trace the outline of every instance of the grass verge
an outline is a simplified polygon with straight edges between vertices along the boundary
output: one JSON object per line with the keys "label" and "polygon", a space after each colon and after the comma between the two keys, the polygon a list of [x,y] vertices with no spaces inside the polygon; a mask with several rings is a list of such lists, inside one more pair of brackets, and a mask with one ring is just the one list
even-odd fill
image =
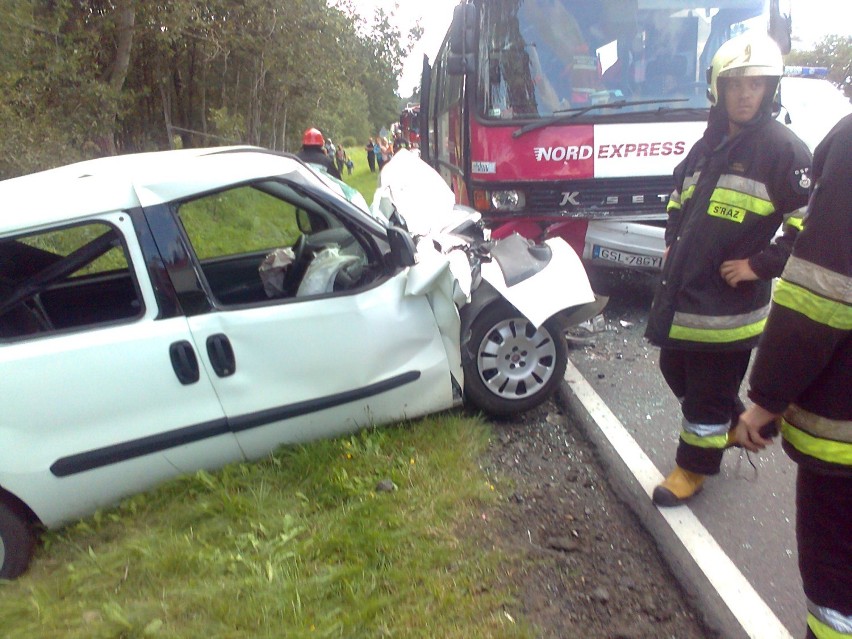
{"label": "grass verge", "polygon": [[[478,466],[490,436],[487,423],[450,412],[409,424],[365,430],[353,436],[282,449],[261,462],[231,465],[214,473],[202,472],[178,479],[55,533],[47,533],[30,571],[17,581],[0,585],[0,628],[4,637],[80,638],[117,637],[233,638],[298,637],[532,637],[530,629],[515,623],[503,610],[513,602],[504,580],[506,558],[486,548],[469,534],[498,494]],[[391,480],[396,488],[386,492],[376,488],[384,480]]]}
{"label": "grass verge", "polygon": [[375,173],[371,173],[368,166],[365,153],[355,152],[360,158],[353,156],[354,162],[354,168],[352,174],[349,175],[345,167],[342,177],[345,182],[360,192],[364,197],[369,205],[372,203],[376,188],[378,187],[378,169]]}

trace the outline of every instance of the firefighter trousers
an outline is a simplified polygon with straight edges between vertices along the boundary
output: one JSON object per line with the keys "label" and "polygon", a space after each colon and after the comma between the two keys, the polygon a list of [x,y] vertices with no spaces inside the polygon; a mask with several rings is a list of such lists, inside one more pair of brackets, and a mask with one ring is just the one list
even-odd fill
{"label": "firefighter trousers", "polygon": [[751,351],[745,350],[715,352],[661,348],[659,364],[660,369],[669,387],[681,403],[683,426],[676,456],[676,464],[685,470],[706,475],[713,475],[719,472],[723,453],[727,444],[727,431],[735,424],[744,407],[739,397],[739,390],[748,367]]}
{"label": "firefighter trousers", "polygon": [[803,466],[798,467],[796,499],[797,504],[796,527],[800,572],[808,607],[808,623],[807,638],[812,639],[852,637],[852,477],[823,474]]}

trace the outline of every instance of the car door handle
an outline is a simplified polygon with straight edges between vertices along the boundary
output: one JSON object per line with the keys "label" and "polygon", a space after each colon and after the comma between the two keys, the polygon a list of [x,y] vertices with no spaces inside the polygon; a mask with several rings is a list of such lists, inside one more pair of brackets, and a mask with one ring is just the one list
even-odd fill
{"label": "car door handle", "polygon": [[219,377],[226,377],[234,374],[236,368],[234,352],[229,340],[224,334],[215,334],[208,337],[206,343],[207,350],[211,364],[214,370]]}
{"label": "car door handle", "polygon": [[188,385],[197,382],[200,378],[200,372],[198,362],[192,345],[187,340],[181,340],[170,345],[169,353],[173,368],[178,379],[183,385]]}

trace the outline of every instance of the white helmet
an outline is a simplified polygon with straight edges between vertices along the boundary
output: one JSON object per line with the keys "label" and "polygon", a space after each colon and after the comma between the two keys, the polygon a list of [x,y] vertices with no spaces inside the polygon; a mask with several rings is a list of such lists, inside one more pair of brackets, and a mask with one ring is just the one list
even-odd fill
{"label": "white helmet", "polygon": [[721,45],[713,57],[708,73],[708,97],[712,105],[717,105],[719,101],[719,91],[718,78],[742,76],[758,76],[773,77],[779,80],[783,73],[783,59],[778,44],[766,34],[747,33],[732,38]]}

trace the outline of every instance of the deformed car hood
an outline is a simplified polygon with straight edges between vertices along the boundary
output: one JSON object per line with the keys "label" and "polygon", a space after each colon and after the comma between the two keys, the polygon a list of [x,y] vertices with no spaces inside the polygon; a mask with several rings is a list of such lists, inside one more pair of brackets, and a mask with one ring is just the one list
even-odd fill
{"label": "deformed car hood", "polygon": [[[449,269],[455,278],[453,298],[459,308],[468,302],[475,286],[469,252],[474,241],[463,230],[481,222],[479,213],[467,207],[455,205],[455,197],[441,176],[412,152],[401,149],[383,169],[371,209],[373,216],[386,223],[396,215],[402,218],[416,242],[418,262],[409,279],[408,291],[413,294],[423,293],[433,287],[445,270]],[[547,240],[543,248],[517,235],[494,243],[493,253],[501,253],[503,259],[494,259],[492,254],[477,256],[481,277],[537,326],[561,310],[595,302],[595,297],[580,258],[564,240],[557,238]],[[526,262],[540,264],[527,269]],[[502,250],[501,243],[507,243],[506,250]],[[523,255],[528,250],[532,255]]]}
{"label": "deformed car hood", "polygon": [[596,301],[581,260],[573,250],[562,238],[551,238],[544,243],[552,250],[551,260],[545,268],[526,279],[510,286],[506,284],[500,265],[495,261],[482,264],[482,277],[537,327],[559,311]]}

